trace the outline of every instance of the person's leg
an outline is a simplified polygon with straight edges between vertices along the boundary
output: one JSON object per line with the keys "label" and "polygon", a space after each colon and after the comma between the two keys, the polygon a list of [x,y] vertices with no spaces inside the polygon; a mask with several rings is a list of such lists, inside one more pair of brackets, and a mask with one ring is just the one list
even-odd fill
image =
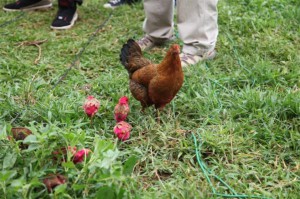
{"label": "person's leg", "polygon": [[215,53],[214,50],[216,44],[218,33],[218,28],[217,19],[218,15],[217,8],[217,4],[218,0],[190,0],[189,2],[185,1],[177,1],[178,11],[178,29],[180,37],[184,44],[183,49],[183,53],[191,55],[198,55],[203,58],[213,57]]}
{"label": "person's leg", "polygon": [[51,0],[19,0],[13,3],[7,4],[3,7],[3,10],[8,11],[18,11],[22,10],[23,11],[28,11],[33,10],[44,9],[52,7],[52,3]]}
{"label": "person's leg", "polygon": [[144,47],[149,48],[153,46],[153,44],[160,44],[172,38],[173,34],[173,16],[174,4],[173,0],[144,0],[144,6],[145,14],[146,18],[143,25],[143,29],[146,35],[146,37],[140,40],[139,44],[144,51]]}
{"label": "person's leg", "polygon": [[57,15],[53,22],[52,23],[51,28],[54,29],[67,29],[71,28],[74,24],[78,17],[76,10],[77,10],[77,4],[81,5],[82,4],[82,0],[58,0],[58,10]]}
{"label": "person's leg", "polygon": [[174,7],[173,0],[144,0],[144,4],[145,14],[146,18],[143,25],[143,29],[147,35],[156,40],[166,40],[172,37],[173,33],[173,11]]}

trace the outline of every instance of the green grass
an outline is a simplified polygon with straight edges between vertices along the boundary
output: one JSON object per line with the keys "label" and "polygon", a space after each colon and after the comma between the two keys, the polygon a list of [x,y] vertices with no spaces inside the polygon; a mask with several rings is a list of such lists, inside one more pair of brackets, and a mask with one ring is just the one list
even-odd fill
{"label": "green grass", "polygon": [[[133,98],[128,89],[128,75],[119,61],[119,53],[122,46],[129,38],[138,38],[142,36],[142,24],[144,17],[143,7],[141,3],[131,6],[124,6],[114,10],[110,19],[88,46],[76,64],[62,81],[53,89],[53,85],[58,82],[61,76],[70,66],[79,52],[99,25],[109,16],[110,11],[101,7],[105,0],[98,1],[84,1],[84,5],[78,8],[80,19],[72,29],[65,31],[52,31],[49,27],[56,13],[57,2],[52,10],[25,13],[23,17],[0,29],[0,135],[1,139],[0,160],[0,196],[6,198],[214,198],[211,188],[197,162],[191,132],[200,131],[203,143],[201,150],[203,160],[212,172],[220,177],[240,194],[255,195],[273,198],[298,198],[300,193],[300,18],[300,5],[298,0],[245,0],[239,1],[227,0],[219,2],[219,34],[217,46],[218,56],[213,60],[185,69],[185,80],[182,88],[175,99],[166,107],[161,124],[156,124],[154,108],[148,108],[145,113],[140,113],[140,104]],[[123,143],[118,142],[112,131],[115,124],[113,117],[113,109],[119,98],[124,95],[129,96],[131,111],[128,121],[133,127],[130,139]],[[86,162],[74,166],[70,161],[62,164],[52,160],[52,151],[67,145],[90,148],[93,152]],[[34,135],[25,141],[30,147],[26,150],[20,150],[17,143],[6,140],[7,135],[11,135],[10,129],[18,125],[32,129]],[[87,95],[93,95],[100,100],[101,106],[91,126],[82,109],[82,104]],[[56,188],[54,193],[48,194],[41,180],[49,173],[60,173],[67,177],[69,183]],[[38,64],[33,64],[39,53],[36,46],[19,46],[20,42],[41,40],[48,39],[41,46],[42,50],[41,58]],[[148,58],[158,62],[163,56],[168,46],[156,48],[145,54]],[[16,17],[19,13],[8,13],[0,11],[0,25]],[[211,178],[213,184],[219,193],[230,194],[230,191],[215,179]],[[173,42],[182,44],[179,39]]]}

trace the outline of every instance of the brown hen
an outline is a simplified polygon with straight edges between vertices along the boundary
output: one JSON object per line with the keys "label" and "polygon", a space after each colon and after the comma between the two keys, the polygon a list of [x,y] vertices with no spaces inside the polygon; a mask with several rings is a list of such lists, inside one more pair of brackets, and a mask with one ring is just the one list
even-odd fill
{"label": "brown hen", "polygon": [[184,78],[184,76],[181,65],[180,56],[179,58],[180,49],[179,45],[173,44],[168,51],[161,63],[155,64],[150,61],[143,56],[141,49],[137,43],[133,39],[129,39],[126,44],[124,44],[121,50],[120,59],[121,63],[124,65],[128,72],[130,81],[129,84],[130,90],[134,98],[140,101],[143,110],[147,107],[153,105],[155,106],[155,108],[160,110],[164,108],[175,96],[182,86]]}

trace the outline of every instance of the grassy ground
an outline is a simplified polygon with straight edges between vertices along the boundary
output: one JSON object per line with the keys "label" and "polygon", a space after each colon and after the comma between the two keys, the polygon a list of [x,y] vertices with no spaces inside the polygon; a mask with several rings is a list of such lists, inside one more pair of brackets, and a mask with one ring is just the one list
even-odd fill
{"label": "grassy ground", "polygon": [[[160,125],[154,120],[154,110],[150,107],[144,114],[140,113],[140,105],[131,95],[128,89],[128,77],[118,58],[121,46],[130,38],[140,38],[143,34],[141,27],[144,16],[142,4],[122,7],[114,10],[108,22],[92,41],[66,77],[53,88],[92,34],[111,12],[102,8],[103,1],[86,1],[79,9],[80,19],[73,29],[65,31],[52,31],[49,27],[56,13],[56,4],[52,10],[25,13],[21,18],[5,26],[1,25],[20,14],[0,12],[0,102],[0,135],[1,139],[0,162],[0,196],[6,198],[208,198],[214,198],[211,188],[197,162],[191,132],[199,132],[203,143],[201,151],[204,161],[214,174],[218,175],[240,194],[256,195],[274,198],[298,198],[300,193],[300,19],[299,0],[244,0],[240,1],[226,0],[219,2],[219,34],[217,46],[218,55],[216,59],[185,69],[185,80],[184,85],[173,102],[167,106]],[[130,140],[123,143],[118,142],[111,130],[115,124],[112,112],[117,101],[123,94],[129,96],[131,111],[128,121],[133,127]],[[67,145],[91,149],[93,153],[84,164],[73,165],[71,161],[62,164],[52,160],[52,151]],[[22,126],[32,129],[34,135],[25,141],[29,144],[28,150],[20,150],[15,142],[7,140],[11,127]],[[101,106],[92,126],[81,108],[83,102],[87,95],[93,95],[101,101]],[[57,187],[54,193],[49,194],[41,182],[49,173],[60,173],[67,177],[69,183]],[[146,57],[159,62],[168,46],[161,48],[156,48],[146,53]],[[41,46],[41,56],[38,64],[34,63],[39,54],[37,45],[27,46],[25,41],[46,40]],[[216,179],[211,178],[212,183],[219,193],[232,193]]]}

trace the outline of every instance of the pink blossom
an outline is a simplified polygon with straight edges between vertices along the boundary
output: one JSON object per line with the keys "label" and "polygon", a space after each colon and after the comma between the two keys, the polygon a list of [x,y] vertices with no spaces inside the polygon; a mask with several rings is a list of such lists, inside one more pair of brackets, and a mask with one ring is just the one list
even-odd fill
{"label": "pink blossom", "polygon": [[73,158],[73,162],[76,164],[82,162],[84,159],[91,151],[90,149],[83,149],[78,151],[77,151]]}
{"label": "pink blossom", "polygon": [[114,130],[114,132],[119,139],[123,141],[127,140],[130,136],[130,132],[132,128],[132,126],[128,123],[124,121],[122,121],[117,123],[113,130]]}
{"label": "pink blossom", "polygon": [[129,101],[127,97],[125,96],[124,96],[119,99],[119,103],[115,106],[114,111],[114,117],[117,122],[124,121],[125,121],[127,117],[130,110],[128,102]]}
{"label": "pink blossom", "polygon": [[97,112],[99,108],[100,104],[100,103],[97,99],[92,96],[88,96],[83,105],[83,108],[85,112],[88,116],[89,117],[93,117]]}

